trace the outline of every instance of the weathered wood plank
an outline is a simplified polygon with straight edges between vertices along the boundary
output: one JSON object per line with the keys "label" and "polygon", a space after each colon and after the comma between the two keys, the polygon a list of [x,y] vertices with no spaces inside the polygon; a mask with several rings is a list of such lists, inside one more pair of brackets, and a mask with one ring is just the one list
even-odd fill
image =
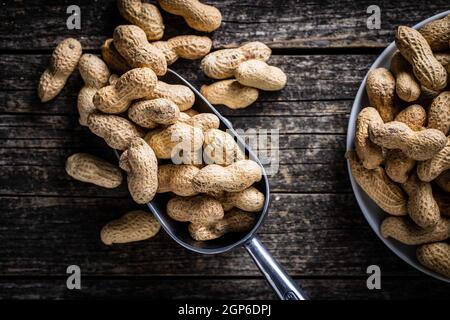
{"label": "weathered wood plank", "polygon": [[[207,2],[215,5],[221,10],[223,17],[223,25],[212,35],[215,48],[233,45],[241,42],[255,40],[263,41],[274,48],[319,48],[372,47],[381,48],[393,40],[393,29],[399,24],[412,25],[432,15],[448,9],[448,0],[436,0],[426,5],[418,1],[401,2],[379,1],[375,3],[381,8],[381,27],[378,31],[368,29],[366,23],[370,15],[366,11],[373,1],[316,1],[301,2],[297,0],[283,1],[271,1],[231,0],[225,1],[216,0]],[[82,26],[80,30],[69,31],[66,26],[66,9],[72,2],[65,0],[26,3],[9,1],[2,5],[0,32],[0,49],[21,50],[51,49],[63,38],[72,36],[80,39],[86,49],[98,49],[106,37],[110,37],[116,25],[126,23],[119,15],[114,1],[91,1],[85,0],[77,2],[81,9]],[[178,34],[195,33],[178,17],[162,12],[166,27],[166,38]]]}
{"label": "weathered wood plank", "polygon": [[[0,228],[1,241],[0,252],[0,276],[64,276],[66,266],[73,264],[79,265],[85,275],[97,276],[190,275],[209,275],[214,276],[229,275],[254,276],[259,274],[255,266],[242,248],[224,254],[212,256],[194,254],[180,247],[162,231],[153,239],[137,243],[107,247],[100,242],[99,233],[104,224],[130,210],[139,208],[129,197],[112,199],[108,198],[46,197],[0,197],[2,212]],[[364,276],[368,265],[375,264],[380,266],[384,275],[408,275],[415,276],[420,274],[409,267],[386,248],[371,230],[357,207],[352,194],[273,194],[270,212],[259,233],[260,239],[293,276]]]}
{"label": "weathered wood plank", "polygon": [[[156,299],[196,299],[209,300],[213,299],[222,300],[271,300],[276,298],[263,279],[236,279],[158,278],[146,279],[139,278],[117,279],[98,279],[82,278],[82,290],[67,290],[66,285],[66,278],[52,279],[0,280],[0,290],[8,293],[9,299],[60,299],[81,300],[110,298],[115,299],[135,299],[139,300]],[[403,300],[421,299],[445,300],[448,295],[448,285],[429,278],[412,279],[407,277],[400,278],[382,277],[382,290],[367,290],[366,278],[354,279],[328,278],[310,279],[295,279],[312,300],[376,300],[384,299]],[[174,313],[178,310],[170,310],[168,314]]]}
{"label": "weathered wood plank", "polygon": [[[359,86],[369,67],[376,57],[375,55],[316,55],[294,56],[273,56],[270,60],[271,64],[278,66],[285,71],[289,79],[287,85],[283,90],[276,92],[261,92],[259,101],[289,101],[334,100],[353,99]],[[35,92],[39,78],[48,63],[49,55],[14,55],[6,54],[0,56],[0,67],[2,74],[0,81],[0,91],[27,90],[28,100],[36,103],[35,107],[45,109],[46,105],[38,102]],[[200,88],[202,84],[213,82],[204,76],[199,67],[199,61],[178,61],[173,69],[191,82],[195,87]],[[62,92],[62,99],[57,98],[55,102],[60,108],[73,105],[73,98],[78,92],[82,85],[82,81],[77,71],[70,79]],[[8,103],[15,104],[14,100]]]}

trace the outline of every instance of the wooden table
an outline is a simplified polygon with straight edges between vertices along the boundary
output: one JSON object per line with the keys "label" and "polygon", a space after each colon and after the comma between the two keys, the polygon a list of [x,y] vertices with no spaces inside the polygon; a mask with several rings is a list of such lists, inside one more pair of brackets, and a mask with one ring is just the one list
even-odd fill
{"label": "wooden table", "polygon": [[[51,50],[63,38],[73,36],[81,41],[86,52],[98,53],[103,40],[111,35],[115,26],[124,22],[117,11],[115,1],[76,0],[81,9],[82,29],[70,31],[66,29],[66,8],[75,1],[40,1],[25,5],[25,1],[3,1],[0,7],[0,137],[0,208],[0,298],[194,298],[271,299],[275,297],[243,248],[218,256],[204,256],[192,253],[178,246],[163,232],[151,240],[139,243],[107,247],[99,240],[99,231],[105,223],[136,207],[124,186],[115,190],[106,190],[75,181],[66,175],[64,168],[65,159],[72,153],[83,151],[114,159],[103,142],[78,124],[76,97],[83,82],[77,72],[56,100],[46,104],[40,104],[36,92],[38,79],[48,62]],[[344,159],[346,128],[352,101],[363,77],[379,53],[393,38],[393,30],[398,24],[412,25],[434,14],[449,9],[448,0],[434,1],[430,4],[420,1],[272,1],[231,0],[227,1],[209,1],[219,7],[224,17],[222,27],[212,35],[215,49],[236,45],[244,41],[257,40],[267,43],[273,50],[272,64],[282,68],[289,76],[288,86],[280,92],[262,93],[257,103],[247,109],[236,111],[219,108],[237,128],[278,128],[280,132],[280,171],[270,178],[272,202],[269,216],[259,233],[261,239],[313,299],[399,299],[448,297],[449,285],[424,276],[400,260],[383,245],[366,223],[353,196]],[[197,86],[211,82],[199,71],[199,62],[178,61],[172,67]],[[163,13],[168,36],[193,33],[180,18]],[[66,285],[66,268],[73,264],[82,267],[82,290],[67,290]],[[373,264],[380,266],[382,273],[382,290],[368,290],[366,268]],[[377,4],[381,9],[381,30],[370,30],[366,28],[367,6]]]}

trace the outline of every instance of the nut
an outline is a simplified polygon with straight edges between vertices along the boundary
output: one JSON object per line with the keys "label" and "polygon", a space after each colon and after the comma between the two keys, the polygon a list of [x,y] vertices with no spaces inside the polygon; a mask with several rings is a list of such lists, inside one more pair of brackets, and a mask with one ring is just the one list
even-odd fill
{"label": "nut", "polygon": [[134,201],[140,204],[144,204],[151,201],[155,196],[158,185],[158,165],[156,157],[153,151],[142,138],[136,138],[131,140],[129,148],[122,153],[119,164],[121,168],[128,173],[128,188]]}
{"label": "nut", "polygon": [[412,71],[412,67],[403,57],[399,52],[396,52],[392,58],[391,63],[391,72],[395,75],[396,79],[396,92],[399,98],[404,101],[409,102],[416,101],[419,97],[421,93],[420,84],[416,80]]}
{"label": "nut", "polygon": [[369,132],[368,128],[371,121],[376,123],[383,124],[383,121],[380,116],[378,112],[375,108],[370,107],[366,107],[361,110],[358,115],[356,124],[355,145],[355,150],[364,167],[368,169],[374,169],[380,166],[383,160],[383,153],[381,147],[373,143],[369,138]]}
{"label": "nut", "polygon": [[172,14],[182,16],[190,27],[198,31],[211,32],[219,28],[222,18],[220,11],[214,7],[209,5],[203,4],[197,0],[158,0],[159,3],[162,9]]}
{"label": "nut", "polygon": [[105,87],[99,90],[95,95],[93,100],[96,107],[99,110],[106,113],[110,113],[114,114],[121,113],[127,110],[133,100],[143,98],[151,93],[154,89],[157,82],[157,78],[154,72],[149,68],[137,68],[129,71],[122,75],[116,83]]}
{"label": "nut", "polygon": [[162,17],[157,7],[153,5],[148,3],[144,3],[138,0],[118,0],[117,2],[119,11],[122,16],[132,24],[136,25],[142,29],[145,33],[148,40],[160,40],[163,36],[164,30],[164,26]]}
{"label": "nut", "polygon": [[82,48],[80,43],[76,40],[72,38],[67,38],[57,45],[57,46],[53,52],[50,63],[48,67],[41,76],[38,87],[38,95],[42,102],[47,102],[51,100],[59,94],[65,85],[69,77],[75,69],[82,54]]}
{"label": "nut", "polygon": [[427,118],[427,114],[424,108],[418,104],[414,104],[406,108],[399,112],[395,118],[395,122],[396,121],[402,122],[409,126],[412,130],[417,131],[422,130],[426,122]]}
{"label": "nut", "polygon": [[232,109],[237,109],[246,108],[257,100],[259,93],[257,89],[245,86],[241,84],[235,79],[230,79],[216,82],[210,85],[203,85],[201,88],[201,94],[212,104],[222,104]]}
{"label": "nut", "polygon": [[114,149],[123,150],[127,149],[131,141],[135,138],[144,136],[144,132],[129,121],[121,117],[113,115],[106,115],[98,113],[91,113],[88,118],[88,126],[91,132],[104,139],[109,146]]}
{"label": "nut", "polygon": [[430,89],[435,90],[440,90],[446,87],[447,83],[447,73],[444,67],[436,60],[430,47],[426,40],[417,30],[404,26],[399,26],[396,33],[395,40],[397,47],[405,59],[412,65],[414,74],[421,84]]}
{"label": "nut", "polygon": [[133,104],[131,106],[128,110],[128,117],[135,123],[145,128],[154,128],[158,126],[158,124],[167,125],[176,123],[179,117],[180,112],[176,104],[169,100],[162,98],[157,99],[140,101]]}
{"label": "nut", "polygon": [[145,32],[137,26],[131,25],[124,25],[116,27],[114,31],[113,40],[114,38],[114,46],[127,63],[133,68],[141,68],[145,67],[150,68],[159,76],[164,75],[167,71],[167,64],[163,53],[159,49],[148,43]]}
{"label": "nut", "polygon": [[414,131],[405,124],[397,121],[394,121],[380,125],[369,123],[369,132],[371,140],[375,143],[387,149],[401,149],[409,158],[420,161],[426,160],[431,158],[444,148],[447,141],[447,139],[441,131],[434,129],[427,129],[420,131]]}
{"label": "nut", "polygon": [[383,210],[392,215],[407,215],[407,200],[402,190],[392,181],[389,178],[382,167],[378,167],[372,170],[369,170],[363,167],[363,166],[357,157],[355,151],[347,151],[346,156],[349,162],[351,171],[354,178],[357,183],[372,200]]}
{"label": "nut", "polygon": [[209,223],[223,218],[224,214],[224,211],[220,202],[212,197],[204,195],[197,195],[199,196],[187,197],[175,197],[169,200],[167,204],[167,212],[168,216],[177,221],[199,223]]}
{"label": "nut", "polygon": [[265,198],[263,193],[254,187],[250,187],[240,192],[230,192],[226,193],[219,199],[225,211],[229,211],[231,209],[235,207],[248,212],[257,212],[261,211],[264,205]]}
{"label": "nut", "polygon": [[140,210],[136,211],[132,211],[122,216],[120,219],[114,220],[105,225],[101,231],[101,239],[104,244],[109,245],[116,243],[119,244],[132,242],[145,240],[153,237],[160,231],[160,224],[151,214]]}
{"label": "nut", "polygon": [[202,58],[210,52],[212,46],[212,42],[210,38],[204,36],[188,35],[182,35],[171,38],[166,41],[161,41],[153,42],[152,45],[156,47],[162,51],[166,59],[168,65],[173,64],[179,58],[194,60]]}
{"label": "nut", "polygon": [[449,133],[450,125],[450,91],[445,91],[440,93],[437,97],[433,99],[431,106],[429,107],[428,118],[428,128],[432,128],[440,130],[446,135]]}
{"label": "nut", "polygon": [[430,159],[419,163],[417,169],[417,173],[420,179],[423,181],[429,182],[433,180],[437,177],[443,172],[450,169],[450,136],[447,140],[446,146]]}
{"label": "nut", "polygon": [[447,170],[438,176],[435,181],[440,188],[447,192],[450,192],[450,170]]}
{"label": "nut", "polygon": [[224,79],[233,77],[236,69],[241,63],[247,60],[254,59],[265,61],[267,61],[271,54],[271,49],[261,42],[250,42],[238,48],[230,49],[223,49],[210,53],[201,60],[201,68],[208,77],[215,79]]}
{"label": "nut", "polygon": [[228,133],[217,129],[211,129],[206,131],[204,135],[204,145],[203,143],[204,154],[206,163],[211,164],[215,163],[216,164],[223,165],[227,166],[237,161],[245,159],[245,155],[243,150],[241,148],[236,142],[234,138]]}
{"label": "nut", "polygon": [[158,193],[172,192],[176,194],[182,196],[192,196],[198,193],[193,189],[192,185],[192,181],[194,177],[199,171],[200,169],[193,165],[180,165],[167,164],[163,165],[160,165],[158,169]]}
{"label": "nut", "polygon": [[122,172],[118,167],[104,160],[86,153],[77,153],[72,155],[67,159],[65,168],[68,175],[77,180],[84,182],[90,183],[107,188],[117,188],[122,182]]}
{"label": "nut", "polygon": [[287,81],[287,77],[285,73],[280,69],[276,67],[269,66],[266,62],[254,59],[253,59],[242,62],[235,71],[236,80],[243,85],[267,91],[275,91],[283,89],[285,86]]}
{"label": "nut", "polygon": [[450,278],[450,244],[439,242],[420,246],[417,250],[417,258],[421,264],[435,272],[445,276],[445,277]]}
{"label": "nut", "polygon": [[259,164],[251,160],[242,160],[225,167],[215,164],[208,165],[203,168],[197,173],[192,182],[194,191],[203,193],[224,191],[229,192],[238,192],[250,187],[254,183],[261,180],[262,176],[262,171]]}
{"label": "nut", "polygon": [[115,47],[112,39],[107,39],[104,43],[101,49],[103,59],[110,69],[119,74],[122,74],[130,70],[131,68],[126,61],[120,54]]}
{"label": "nut", "polygon": [[390,71],[384,68],[377,68],[369,71],[367,78],[366,85],[366,90],[370,104],[370,106],[376,108],[384,122],[388,122],[393,120],[396,114],[396,109],[394,105],[395,101],[395,80],[393,76]]}
{"label": "nut", "polygon": [[397,149],[387,150],[385,164],[385,171],[389,178],[398,183],[405,183],[407,180],[411,171],[413,170],[416,164],[415,160],[411,159],[407,156],[400,150]]}
{"label": "nut", "polygon": [[450,31],[450,14],[443,18],[428,23],[423,27],[419,31],[426,40],[430,46],[433,51],[443,51],[449,49]]}
{"label": "nut", "polygon": [[164,98],[170,100],[175,103],[178,107],[180,111],[185,111],[191,108],[195,101],[195,95],[189,87],[183,85],[175,84],[168,84],[162,81],[158,81],[154,90],[145,97],[150,100],[158,98]]}
{"label": "nut", "polygon": [[204,133],[205,132],[211,129],[218,129],[220,125],[220,121],[218,117],[215,115],[211,113],[200,113],[202,114],[197,114],[190,117],[185,120],[182,120],[182,122],[201,129]]}

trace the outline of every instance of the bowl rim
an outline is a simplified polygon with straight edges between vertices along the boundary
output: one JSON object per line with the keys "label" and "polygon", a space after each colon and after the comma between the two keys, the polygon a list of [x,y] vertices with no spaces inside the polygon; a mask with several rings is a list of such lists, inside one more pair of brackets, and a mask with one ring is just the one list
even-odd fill
{"label": "bowl rim", "polygon": [[[379,223],[375,219],[376,214],[372,208],[376,206],[379,212],[383,212],[364,192],[355,181],[351,172],[349,162],[347,159],[347,168],[353,191],[359,206],[371,228],[388,248],[404,261],[418,270],[434,278],[445,282],[450,283],[450,279],[443,276],[421,265],[417,260],[415,256],[405,252],[406,248],[414,248],[414,253],[417,246],[406,246],[395,240],[390,238],[386,239],[381,235]],[[367,72],[355,97],[352,107],[347,130],[346,146],[346,150],[352,150],[354,147],[354,139],[357,116],[362,106],[362,99],[366,93],[365,89],[367,77]],[[384,50],[371,66],[368,72],[381,66],[383,62],[387,57],[392,56],[396,49],[395,42],[391,42],[388,47]],[[432,21],[440,19],[449,14],[450,10],[447,10],[426,19],[411,27],[417,29]]]}

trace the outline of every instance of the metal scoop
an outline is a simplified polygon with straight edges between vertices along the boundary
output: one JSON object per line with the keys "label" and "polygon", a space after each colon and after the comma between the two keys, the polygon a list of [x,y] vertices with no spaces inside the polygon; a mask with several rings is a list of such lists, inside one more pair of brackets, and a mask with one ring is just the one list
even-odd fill
{"label": "metal scoop", "polygon": [[193,240],[189,235],[187,225],[183,223],[172,220],[166,213],[166,204],[170,197],[166,194],[159,194],[147,205],[169,235],[180,245],[192,251],[203,254],[216,254],[228,251],[235,247],[243,245],[247,250],[264,276],[279,298],[285,300],[307,300],[306,295],[286,273],[258,239],[255,234],[262,223],[268,212],[270,192],[268,180],[265,172],[259,160],[249,148],[245,144],[242,139],[233,128],[230,122],[225,118],[187,81],[175,72],[169,69],[166,75],[159,79],[170,84],[182,84],[189,87],[194,93],[196,97],[195,106],[196,110],[203,113],[214,113],[221,121],[220,129],[228,131],[244,149],[249,156],[250,159],[256,162],[261,166],[263,173],[263,178],[254,186],[265,195],[265,201],[263,209],[259,214],[257,221],[252,230],[245,234],[241,233],[229,233],[215,240],[201,242]]}

